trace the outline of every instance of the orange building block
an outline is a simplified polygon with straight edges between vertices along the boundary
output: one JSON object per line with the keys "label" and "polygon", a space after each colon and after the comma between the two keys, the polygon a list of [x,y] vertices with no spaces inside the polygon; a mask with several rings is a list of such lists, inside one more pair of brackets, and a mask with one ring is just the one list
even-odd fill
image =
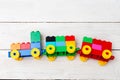
{"label": "orange building block", "polygon": [[17,50],[15,49],[20,50],[20,43],[12,43],[11,46],[10,50],[11,49],[12,50]]}

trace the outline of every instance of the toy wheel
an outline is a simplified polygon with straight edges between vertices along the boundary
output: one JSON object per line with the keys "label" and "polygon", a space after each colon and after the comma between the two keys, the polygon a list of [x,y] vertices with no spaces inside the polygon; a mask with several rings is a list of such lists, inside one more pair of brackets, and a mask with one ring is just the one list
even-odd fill
{"label": "toy wheel", "polygon": [[53,61],[57,58],[55,56],[51,56],[51,58],[49,55],[48,59],[49,61]]}
{"label": "toy wheel", "polygon": [[20,55],[19,51],[17,50],[12,50],[10,53],[11,58],[16,59],[16,60],[19,59]]}
{"label": "toy wheel", "polygon": [[70,60],[74,60],[75,56],[67,56],[67,59]]}
{"label": "toy wheel", "polygon": [[101,66],[103,66],[107,64],[107,62],[105,61],[98,60],[98,64]]}
{"label": "toy wheel", "polygon": [[105,59],[109,59],[112,55],[112,52],[109,50],[104,50],[102,53],[102,57]]}
{"label": "toy wheel", "polygon": [[80,60],[84,62],[85,62],[89,59],[86,57],[80,56]]}
{"label": "toy wheel", "polygon": [[90,46],[89,45],[85,45],[84,47],[83,45],[82,52],[83,54],[88,55],[90,54],[92,50]]}
{"label": "toy wheel", "polygon": [[38,48],[33,48],[31,51],[32,58],[33,56],[36,60],[40,55],[40,50]]}
{"label": "toy wheel", "polygon": [[55,46],[51,45],[48,45],[46,49],[46,52],[49,54],[54,54],[55,52]]}
{"label": "toy wheel", "polygon": [[67,52],[70,53],[74,53],[75,51],[75,46],[74,45],[71,45],[67,46]]}

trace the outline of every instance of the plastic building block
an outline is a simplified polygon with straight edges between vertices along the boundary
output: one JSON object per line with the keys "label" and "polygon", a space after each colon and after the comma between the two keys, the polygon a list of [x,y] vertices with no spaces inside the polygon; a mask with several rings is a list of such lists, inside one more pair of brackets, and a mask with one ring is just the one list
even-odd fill
{"label": "plastic building block", "polygon": [[8,52],[8,57],[10,57],[14,59],[19,61],[22,60],[23,57],[30,57],[31,56],[35,58],[36,59],[40,59],[40,58],[45,51],[44,49],[42,50],[41,44],[40,40],[41,40],[40,32],[38,31],[34,32],[33,30],[31,33],[31,44],[30,42],[24,43],[24,42],[20,44],[20,43],[15,44],[14,42],[11,46],[11,50],[12,51]]}
{"label": "plastic building block", "polygon": [[20,44],[20,49],[23,50],[29,50],[31,46],[30,47],[30,42],[24,43],[24,42]]}
{"label": "plastic building block", "polygon": [[72,45],[76,46],[76,45],[75,41],[66,41],[66,46]]}
{"label": "plastic building block", "polygon": [[65,36],[66,41],[75,41],[75,36],[71,35],[72,36]]}
{"label": "plastic building block", "polygon": [[30,52],[31,54],[31,50],[19,50],[21,58],[22,57],[30,57],[31,56]]}
{"label": "plastic building block", "polygon": [[20,43],[12,43],[11,46],[11,50],[17,50],[15,49],[20,50]]}
{"label": "plastic building block", "polygon": [[92,48],[98,50],[102,50],[102,46],[97,44],[92,44]]}
{"label": "plastic building block", "polygon": [[31,42],[40,42],[41,38],[40,32],[38,31],[34,32],[36,31],[32,31],[31,34]]}
{"label": "plastic building block", "polygon": [[51,45],[52,45],[56,46],[56,42],[46,42],[46,46]]}
{"label": "plastic building block", "polygon": [[66,52],[66,46],[57,46],[56,48],[56,52]]}
{"label": "plastic building block", "polygon": [[46,38],[46,42],[54,42],[55,40],[55,36],[47,36]]}
{"label": "plastic building block", "polygon": [[92,43],[93,39],[89,37],[86,37],[86,35],[83,39],[83,43],[84,42]]}
{"label": "plastic building block", "polygon": [[63,42],[56,42],[56,46],[65,46],[65,41]]}
{"label": "plastic building block", "polygon": [[39,42],[32,42],[31,45],[31,49],[34,48],[40,48],[41,50],[42,46],[41,48],[41,43]]}
{"label": "plastic building block", "polygon": [[10,52],[8,52],[8,56],[10,59],[11,55],[10,57]]}
{"label": "plastic building block", "polygon": [[58,42],[65,41],[65,37],[63,36],[56,36],[56,42]]}

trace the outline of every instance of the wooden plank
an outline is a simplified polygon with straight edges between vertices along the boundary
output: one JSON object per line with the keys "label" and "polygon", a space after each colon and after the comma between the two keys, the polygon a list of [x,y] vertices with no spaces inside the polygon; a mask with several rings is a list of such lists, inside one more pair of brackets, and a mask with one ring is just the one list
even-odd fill
{"label": "wooden plank", "polygon": [[49,24],[43,23],[39,24],[35,23],[37,24],[33,24],[27,23],[29,24],[24,23],[24,24],[17,23],[11,24],[13,23],[3,24],[5,23],[1,24],[0,23],[0,27],[3,27],[0,30],[0,38],[1,36],[0,41],[0,49],[10,49],[10,44],[14,42],[29,42],[30,40],[30,32],[35,30],[39,30],[41,32],[42,36],[42,41],[43,47],[45,42],[45,37],[51,35],[74,35],[76,36],[77,46],[80,47],[81,45],[83,36],[89,36],[94,38],[103,39],[110,41],[113,43],[113,49],[120,49],[120,36],[119,38],[120,32],[119,33],[120,29],[120,25],[118,22],[117,24],[111,23],[101,23],[97,24],[93,23],[84,24],[80,23],[68,23],[64,24],[66,23],[52,24],[53,23]]}
{"label": "wooden plank", "polygon": [[52,62],[49,62],[45,56],[42,57],[41,60],[33,60],[33,58],[24,58],[23,61],[19,62],[7,57],[7,51],[0,51],[0,76],[1,80],[3,78],[19,79],[17,78],[24,79],[54,79],[73,79],[106,79],[119,80],[120,78],[120,61],[119,55],[120,57],[120,51],[113,51],[114,56],[116,57],[115,60],[109,62],[106,66],[102,67],[98,65],[96,60],[90,59],[85,63],[81,62],[78,55],[77,56],[74,61],[69,61],[65,58],[67,57],[57,57],[56,61]]}
{"label": "wooden plank", "polygon": [[92,0],[94,1],[86,0],[51,0],[19,0],[21,1],[17,0],[1,0],[0,3],[0,22],[6,22],[4,21],[11,22],[13,21],[18,22],[16,21],[21,22],[56,22],[119,22],[120,20],[120,10],[119,12],[120,6],[120,1],[118,0]]}

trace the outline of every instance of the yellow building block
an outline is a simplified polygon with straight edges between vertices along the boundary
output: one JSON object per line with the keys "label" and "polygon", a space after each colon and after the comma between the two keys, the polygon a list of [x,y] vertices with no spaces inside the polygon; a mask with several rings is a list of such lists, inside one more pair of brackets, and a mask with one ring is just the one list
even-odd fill
{"label": "yellow building block", "polygon": [[66,41],[66,46],[72,45],[76,46],[76,45],[75,41]]}

